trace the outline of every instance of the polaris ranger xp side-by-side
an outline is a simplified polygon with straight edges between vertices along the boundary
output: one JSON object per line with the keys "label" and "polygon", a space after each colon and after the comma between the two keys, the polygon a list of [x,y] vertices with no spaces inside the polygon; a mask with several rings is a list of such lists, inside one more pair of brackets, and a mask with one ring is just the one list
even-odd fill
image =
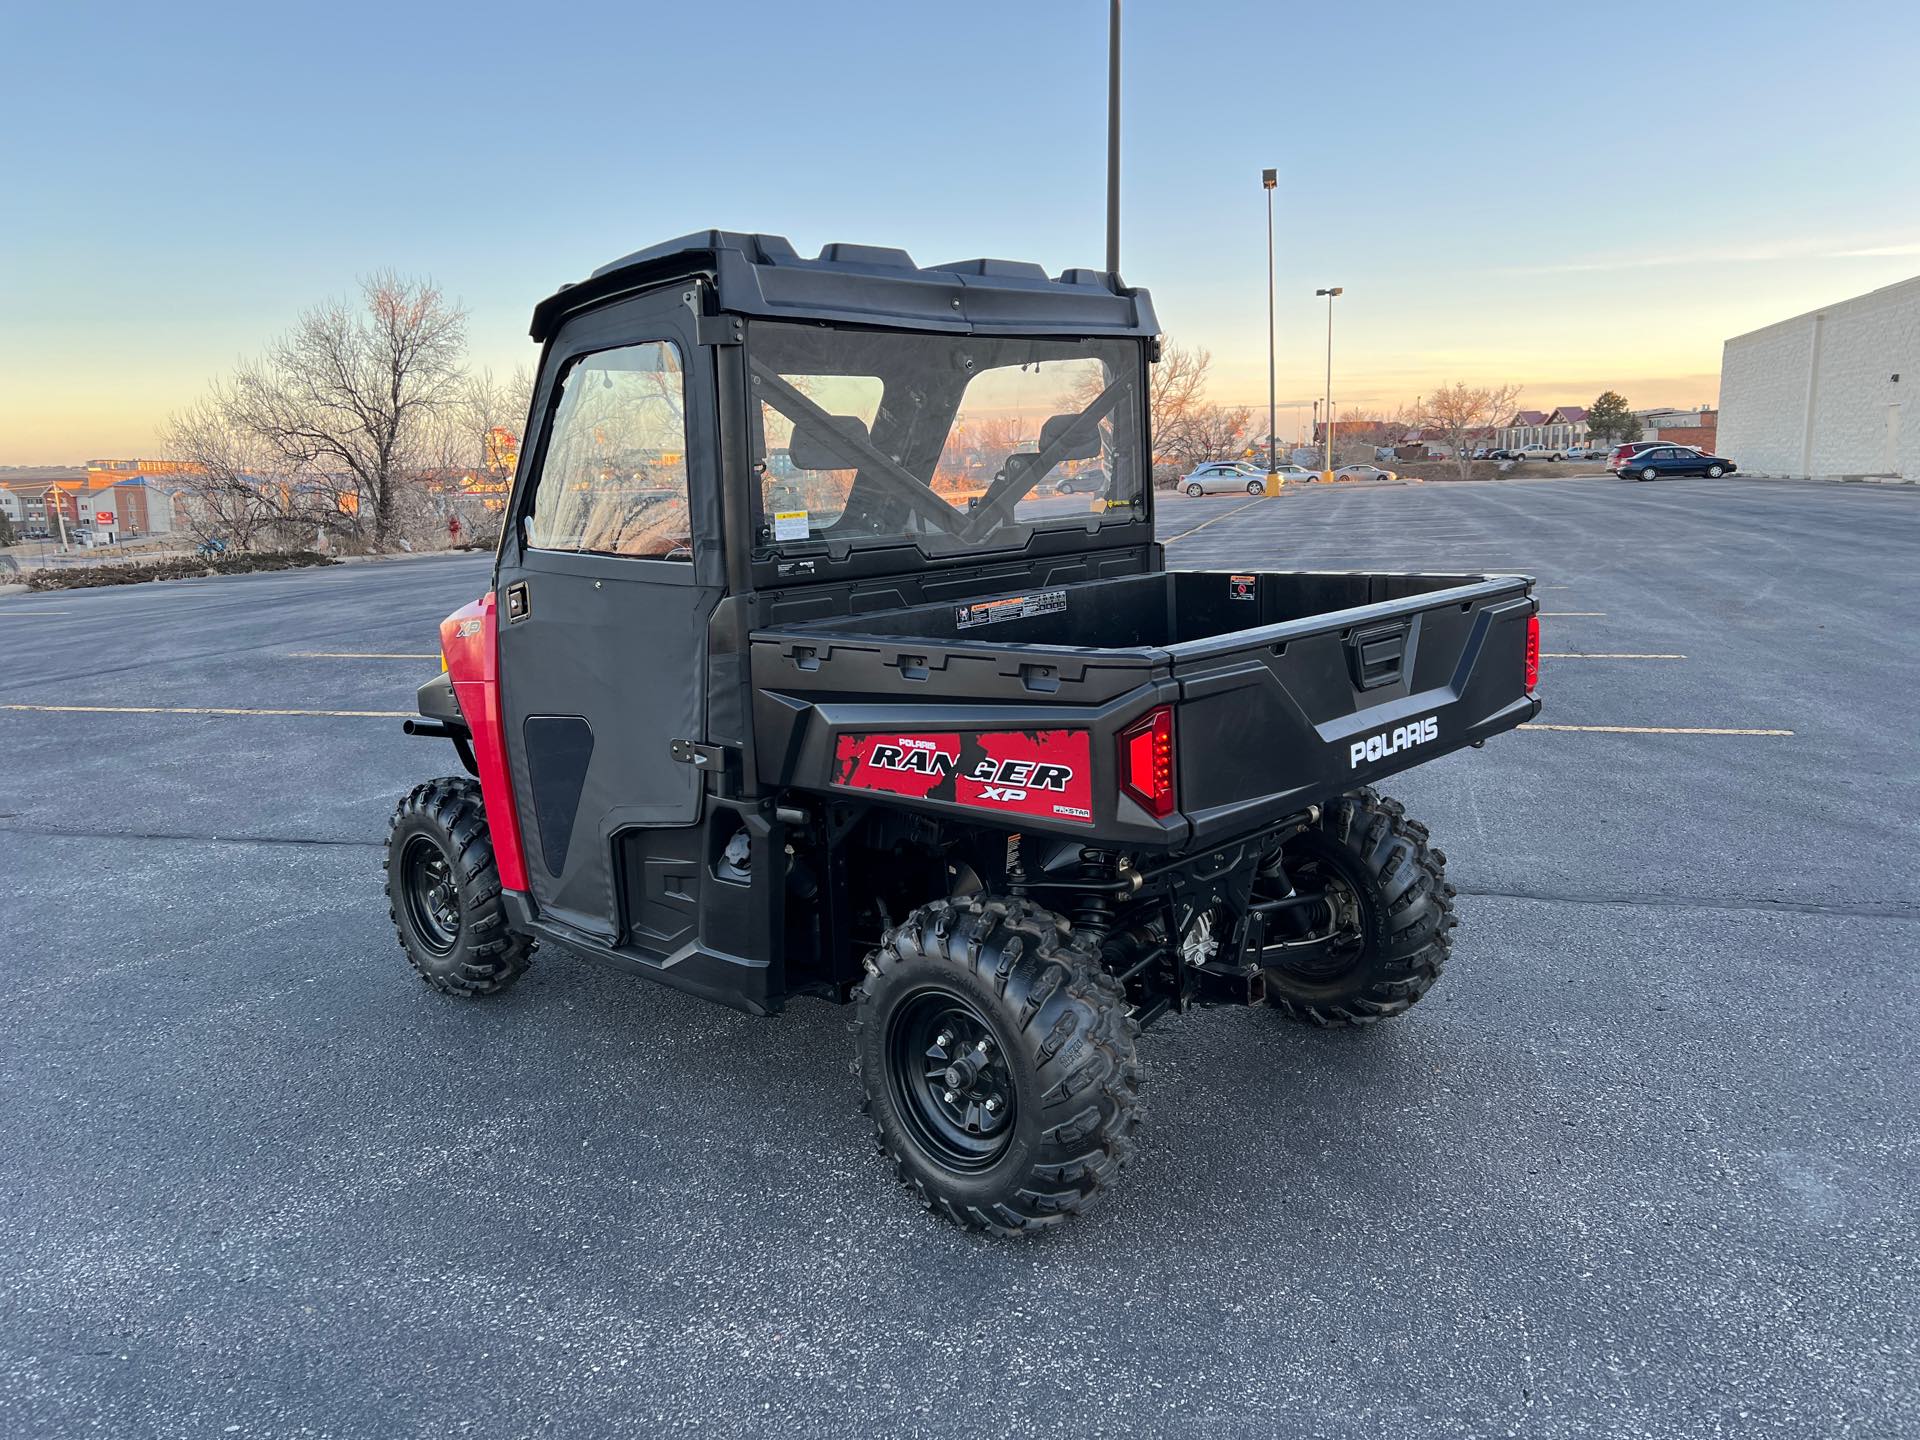
{"label": "polaris ranger xp side-by-side", "polygon": [[1154,1018],[1200,1004],[1260,1004],[1314,1025],[1356,1026],[1404,1013],[1433,985],[1450,953],[1454,890],[1426,830],[1371,787],[1383,777],[1513,728],[1537,714],[1538,623],[1530,578],[1515,575],[1168,571],[1155,538],[1148,397],[1158,331],[1148,296],[1105,273],[982,259],[920,269],[900,250],[834,244],[808,260],[779,238],[711,231],[638,251],[540,303],[532,320],[543,358],[489,593],[442,624],[445,672],[422,686],[410,733],[450,738],[470,775],[423,783],[398,805],[386,863],[392,916],[408,959],[435,989],[472,997],[505,989],[543,941],[757,1015],[809,994],[855,1006],[855,1064],[882,1151],[924,1202],[963,1225],[1012,1233],[1085,1208],[1129,1161],[1141,1105],[1136,1036]]}

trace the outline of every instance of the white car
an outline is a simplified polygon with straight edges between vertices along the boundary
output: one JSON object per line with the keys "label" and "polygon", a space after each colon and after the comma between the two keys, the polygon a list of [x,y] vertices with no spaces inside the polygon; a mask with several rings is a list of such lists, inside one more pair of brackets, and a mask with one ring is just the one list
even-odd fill
{"label": "white car", "polygon": [[1567,454],[1562,448],[1542,444],[1524,446],[1514,452],[1515,459],[1522,461],[1537,461],[1558,462]]}
{"label": "white car", "polygon": [[1265,487],[1264,473],[1241,462],[1210,462],[1199,466],[1177,482],[1177,488],[1190,497],[1230,493],[1263,494]]}
{"label": "white car", "polygon": [[1334,473],[1336,480],[1347,481],[1376,481],[1397,479],[1397,472],[1392,471],[1371,463],[1357,463],[1339,467]]}

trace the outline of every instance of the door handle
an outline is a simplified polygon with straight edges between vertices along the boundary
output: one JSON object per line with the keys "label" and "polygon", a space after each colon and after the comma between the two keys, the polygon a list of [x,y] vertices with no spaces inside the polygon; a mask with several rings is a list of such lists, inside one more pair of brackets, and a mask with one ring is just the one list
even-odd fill
{"label": "door handle", "polygon": [[508,586],[507,594],[508,623],[515,623],[527,617],[530,612],[530,599],[527,581],[519,581]]}

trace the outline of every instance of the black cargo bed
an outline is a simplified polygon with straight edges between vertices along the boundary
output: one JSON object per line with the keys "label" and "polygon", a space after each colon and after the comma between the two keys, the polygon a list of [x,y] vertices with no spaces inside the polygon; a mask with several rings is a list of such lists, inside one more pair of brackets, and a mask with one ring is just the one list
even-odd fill
{"label": "black cargo bed", "polygon": [[[1179,842],[1250,826],[1521,723],[1538,710],[1524,683],[1526,623],[1535,610],[1528,577],[1461,574],[1182,571],[1162,572],[770,627],[752,635],[759,764],[769,782],[830,789],[831,736],[849,730],[1087,727],[1094,733],[1097,827],[1130,838]],[[1119,731],[1157,705],[1175,706],[1180,815],[1159,823],[1113,795],[1108,757]]]}

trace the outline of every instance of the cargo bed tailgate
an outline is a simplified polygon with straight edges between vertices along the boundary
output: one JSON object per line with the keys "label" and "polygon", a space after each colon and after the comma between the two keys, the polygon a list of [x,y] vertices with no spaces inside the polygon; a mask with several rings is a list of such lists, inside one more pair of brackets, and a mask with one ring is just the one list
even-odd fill
{"label": "cargo bed tailgate", "polygon": [[[1186,642],[1169,647],[1180,695],[1177,716],[1180,807],[1194,825],[1195,839],[1232,833],[1515,727],[1539,712],[1527,683],[1529,629],[1537,608],[1528,576],[1462,577],[1460,585]],[[1221,576],[1228,585],[1255,577]]]}

